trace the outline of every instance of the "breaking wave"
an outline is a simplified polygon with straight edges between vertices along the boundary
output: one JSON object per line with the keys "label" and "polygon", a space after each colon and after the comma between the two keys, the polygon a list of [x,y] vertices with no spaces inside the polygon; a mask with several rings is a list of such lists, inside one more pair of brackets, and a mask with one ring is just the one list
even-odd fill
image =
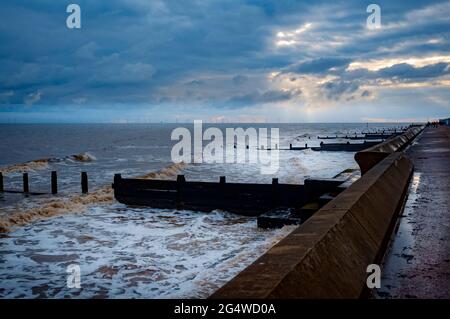
{"label": "breaking wave", "polygon": [[19,172],[24,172],[32,170],[42,170],[47,168],[49,163],[49,162],[53,159],[50,158],[46,159],[41,159],[27,162],[13,165],[7,167],[1,168],[0,167],[0,171],[4,174],[9,174]]}
{"label": "breaking wave", "polygon": [[39,170],[43,170],[48,168],[49,163],[57,162],[61,162],[65,160],[80,162],[89,162],[97,160],[95,156],[88,152],[84,152],[79,154],[67,156],[63,158],[47,158],[30,161],[22,163],[16,164],[2,168],[0,168],[0,172],[4,174],[10,174],[20,172],[34,171]]}
{"label": "breaking wave", "polygon": [[83,162],[88,162],[95,161],[97,158],[92,154],[88,152],[84,152],[86,153],[82,153],[74,155],[69,156],[68,158],[74,160],[74,161]]}
{"label": "breaking wave", "polygon": [[290,166],[295,168],[300,173],[305,174],[309,173],[309,169],[302,163],[300,158],[298,157],[293,157],[289,158],[288,162]]}
{"label": "breaking wave", "polygon": [[138,177],[136,178],[145,179],[164,179],[175,176],[176,175],[184,168],[189,164],[187,164],[183,162],[181,163],[173,163],[165,167],[158,171],[149,173]]}
{"label": "breaking wave", "polygon": [[[63,198],[55,199],[51,199],[40,206],[24,210],[15,210],[4,216],[0,216],[0,233],[9,232],[12,227],[21,226],[36,220],[73,212],[80,212],[84,211],[91,206],[97,204],[103,204],[112,202],[114,197],[111,186],[106,186],[85,195],[78,194]],[[166,179],[174,176],[189,164],[183,163],[177,163],[175,164],[171,164],[158,171],[139,176],[136,178],[147,179]]]}

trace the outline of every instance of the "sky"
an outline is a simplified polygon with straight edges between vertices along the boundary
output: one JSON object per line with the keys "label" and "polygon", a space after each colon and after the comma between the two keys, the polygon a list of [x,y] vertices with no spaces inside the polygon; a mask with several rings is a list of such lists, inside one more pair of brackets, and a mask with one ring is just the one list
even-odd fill
{"label": "sky", "polygon": [[[34,1],[17,0],[0,2],[0,123],[129,122],[189,122],[195,120],[214,122],[412,122],[450,116],[450,1],[376,1],[206,0],[176,1],[150,0],[111,0],[107,1],[71,0],[46,0]],[[81,10],[81,28],[69,29],[66,24],[66,7],[71,3],[78,4]],[[381,28],[368,28],[366,7],[372,3],[378,4],[381,10]]]}

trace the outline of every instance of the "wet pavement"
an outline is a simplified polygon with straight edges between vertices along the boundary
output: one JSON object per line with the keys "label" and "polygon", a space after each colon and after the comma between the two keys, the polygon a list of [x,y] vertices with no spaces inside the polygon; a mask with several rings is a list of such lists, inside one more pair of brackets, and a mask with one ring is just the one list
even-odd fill
{"label": "wet pavement", "polygon": [[382,273],[381,288],[374,292],[374,298],[450,298],[450,207],[449,203],[450,193],[450,126],[435,128],[427,128],[406,152],[407,156],[414,162],[414,173],[407,200],[397,231],[393,238],[392,244],[386,255],[381,269]]}

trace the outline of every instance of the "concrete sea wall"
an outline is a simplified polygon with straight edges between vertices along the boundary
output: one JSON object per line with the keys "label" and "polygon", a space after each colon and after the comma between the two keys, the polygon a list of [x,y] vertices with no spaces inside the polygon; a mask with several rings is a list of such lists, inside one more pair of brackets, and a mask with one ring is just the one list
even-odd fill
{"label": "concrete sea wall", "polygon": [[266,253],[213,294],[210,298],[358,298],[365,292],[368,264],[378,263],[383,255],[399,213],[404,202],[413,168],[412,162],[406,158],[403,152],[398,153],[420,133],[421,128],[417,128],[382,144],[378,149],[372,149],[360,159],[371,164],[364,166],[364,175],[357,181],[318,211],[307,221],[274,246]]}

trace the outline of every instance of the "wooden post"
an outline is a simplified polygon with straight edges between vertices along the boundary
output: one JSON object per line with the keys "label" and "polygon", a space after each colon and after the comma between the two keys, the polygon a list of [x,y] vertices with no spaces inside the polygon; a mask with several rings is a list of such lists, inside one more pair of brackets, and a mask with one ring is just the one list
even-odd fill
{"label": "wooden post", "polygon": [[57,183],[57,173],[56,171],[52,171],[51,174],[51,190],[52,194],[57,194],[58,190]]}
{"label": "wooden post", "polygon": [[0,192],[3,192],[4,191],[3,176],[2,172],[0,172]]}
{"label": "wooden post", "polygon": [[292,150],[292,144],[289,144],[289,149]]}
{"label": "wooden post", "polygon": [[278,178],[272,178],[272,203],[275,208],[277,206],[279,201],[278,200],[278,188],[277,190],[278,182]]}
{"label": "wooden post", "polygon": [[83,195],[88,193],[88,177],[86,172],[81,172],[81,185]]}
{"label": "wooden post", "polygon": [[29,184],[28,173],[23,173],[23,192],[25,193],[29,193]]}
{"label": "wooden post", "polygon": [[223,194],[221,195],[226,196],[225,194],[226,192],[226,177],[224,176],[220,176],[219,189],[219,191]]}
{"label": "wooden post", "polygon": [[184,175],[177,175],[177,207],[178,209],[182,209],[183,204],[182,191],[182,187],[185,182],[186,182],[185,177]]}
{"label": "wooden post", "polygon": [[121,179],[121,174],[115,174],[114,177],[114,181],[112,185],[113,190],[115,186],[115,185],[119,183]]}

